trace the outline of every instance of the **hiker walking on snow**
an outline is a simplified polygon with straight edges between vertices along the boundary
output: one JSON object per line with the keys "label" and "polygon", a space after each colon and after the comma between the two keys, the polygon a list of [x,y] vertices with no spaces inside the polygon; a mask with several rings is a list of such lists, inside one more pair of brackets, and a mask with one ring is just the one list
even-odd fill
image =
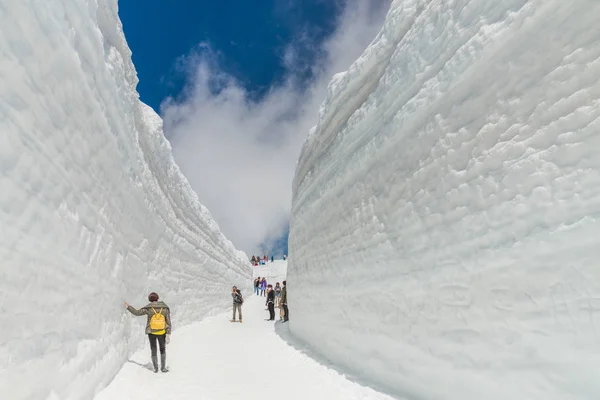
{"label": "hiker walking on snow", "polygon": [[283,322],[288,322],[289,318],[289,311],[287,303],[287,291],[286,282],[284,279],[281,297],[281,302],[284,313],[284,318]]}
{"label": "hiker walking on snow", "polygon": [[154,291],[148,295],[149,304],[138,310],[134,308],[126,302],[125,303],[128,311],[134,315],[139,316],[147,315],[147,321],[145,331],[149,338],[151,350],[151,358],[155,373],[158,373],[157,346],[157,341],[160,350],[161,358],[161,372],[168,372],[166,365],[166,346],[170,341],[170,336],[172,327],[169,307],[163,302],[159,301],[159,297]]}
{"label": "hiker walking on snow", "polygon": [[242,323],[242,310],[243,298],[240,291],[238,290],[236,286],[233,286],[231,295],[233,300],[233,318],[230,322],[236,322],[236,311],[239,311],[239,322]]}
{"label": "hiker walking on snow", "polygon": [[275,315],[274,306],[275,298],[273,289],[272,285],[268,285],[267,290],[268,290],[266,304],[268,307],[269,312],[270,316],[268,320],[269,321],[274,321],[275,319]]}

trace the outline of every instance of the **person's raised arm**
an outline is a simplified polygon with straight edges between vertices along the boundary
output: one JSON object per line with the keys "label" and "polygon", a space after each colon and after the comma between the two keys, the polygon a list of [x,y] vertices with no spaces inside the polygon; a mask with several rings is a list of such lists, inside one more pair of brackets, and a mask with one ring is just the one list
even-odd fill
{"label": "person's raised arm", "polygon": [[138,316],[146,315],[146,311],[142,308],[143,309],[138,310],[134,308],[129,304],[126,302],[125,301],[125,305],[128,311],[133,314],[133,315]]}

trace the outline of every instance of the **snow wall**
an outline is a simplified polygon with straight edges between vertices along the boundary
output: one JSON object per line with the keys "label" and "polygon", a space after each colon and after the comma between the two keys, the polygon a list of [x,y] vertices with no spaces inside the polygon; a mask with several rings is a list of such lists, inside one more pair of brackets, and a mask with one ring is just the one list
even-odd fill
{"label": "snow wall", "polygon": [[9,399],[89,399],[114,376],[129,355],[143,344],[145,319],[133,317],[123,309],[125,299],[137,307],[146,305],[148,291],[156,291],[172,308],[174,329],[231,306],[230,286],[237,283],[251,293],[251,271],[248,259],[225,238],[172,159],[170,146],[163,135],[161,118],[138,100],[136,74],[117,14],[117,2],[112,0],[66,2],[45,0],[8,2],[0,6],[0,288],[0,311],[4,326],[0,341],[0,394]]}
{"label": "snow wall", "polygon": [[290,239],[289,296],[292,334],[350,373],[403,399],[558,399],[600,399],[597,371],[600,359],[600,271],[600,38],[598,1],[455,0],[451,1],[395,0],[380,33],[348,71],[334,76],[317,124],[304,146],[295,175]]}
{"label": "snow wall", "polygon": [[259,277],[263,277],[267,279],[267,283],[272,284],[274,288],[278,281],[282,286],[282,282],[286,279],[288,260],[276,260],[273,262],[267,262],[267,264],[253,267],[253,278]]}

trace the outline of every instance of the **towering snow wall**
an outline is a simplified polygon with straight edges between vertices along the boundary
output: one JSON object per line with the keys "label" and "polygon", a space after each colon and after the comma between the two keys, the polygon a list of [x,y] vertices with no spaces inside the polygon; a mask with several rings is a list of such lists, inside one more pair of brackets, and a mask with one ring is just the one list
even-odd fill
{"label": "towering snow wall", "polygon": [[0,311],[3,320],[0,338],[0,394],[8,399],[90,399],[98,388],[106,384],[144,339],[144,321],[125,312],[124,299],[139,307],[146,304],[148,291],[156,291],[172,308],[174,329],[230,306],[229,290],[232,284],[250,283],[251,270],[247,259],[225,238],[172,159],[170,146],[163,135],[161,118],[138,100],[136,74],[117,14],[117,2],[112,0],[66,2],[48,1],[8,1],[0,4]]}
{"label": "towering snow wall", "polygon": [[597,367],[600,363],[600,124],[600,1],[526,0],[395,0],[379,35],[349,70],[334,77],[316,127],[305,144],[295,176],[290,241],[289,300],[292,332],[326,357],[363,380],[406,399],[558,399],[600,399]]}

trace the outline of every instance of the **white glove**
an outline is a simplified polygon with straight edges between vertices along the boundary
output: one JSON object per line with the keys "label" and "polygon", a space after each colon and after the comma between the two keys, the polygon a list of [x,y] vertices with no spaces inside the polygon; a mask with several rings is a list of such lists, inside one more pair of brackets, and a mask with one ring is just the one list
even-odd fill
{"label": "white glove", "polygon": [[170,334],[167,334],[166,337],[166,344],[169,344],[170,342]]}

